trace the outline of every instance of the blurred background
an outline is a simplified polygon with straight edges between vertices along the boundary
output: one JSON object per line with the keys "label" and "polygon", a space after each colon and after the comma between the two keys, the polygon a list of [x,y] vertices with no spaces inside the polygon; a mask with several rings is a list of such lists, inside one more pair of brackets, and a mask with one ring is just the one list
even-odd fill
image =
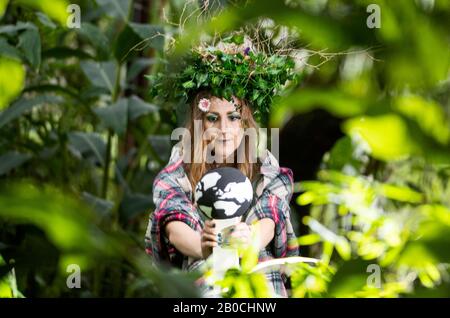
{"label": "blurred background", "polygon": [[[262,42],[267,53],[282,47],[295,54],[299,81],[288,86],[283,96],[275,100],[268,125],[280,128],[280,165],[292,168],[296,183],[291,212],[302,255],[322,260],[318,265],[296,264],[291,270],[292,297],[450,297],[450,78],[450,2],[443,0],[290,0],[227,1],[135,0],[0,0],[0,297],[165,297],[200,296],[193,283],[202,273],[183,273],[173,269],[154,266],[144,250],[144,234],[153,206],[151,190],[153,179],[169,158],[171,146],[170,133],[182,123],[186,108],[150,99],[147,76],[163,70],[169,62],[202,40],[240,30]],[[228,297],[257,297],[266,295],[266,285],[251,271],[252,255],[246,265],[223,281]],[[70,288],[70,283],[78,273],[80,288]],[[169,47],[174,53],[169,57],[166,53]]]}

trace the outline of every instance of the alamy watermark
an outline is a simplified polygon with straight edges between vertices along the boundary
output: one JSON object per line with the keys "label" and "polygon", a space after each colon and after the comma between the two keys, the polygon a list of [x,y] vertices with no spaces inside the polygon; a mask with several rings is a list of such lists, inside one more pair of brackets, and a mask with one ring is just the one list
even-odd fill
{"label": "alamy watermark", "polygon": [[[252,163],[256,163],[259,158],[265,155],[266,150],[268,150],[267,144],[268,128],[240,128],[220,129],[213,127],[204,129],[202,120],[194,120],[193,137],[189,129],[182,127],[177,128],[172,131],[171,138],[172,141],[181,141],[183,150],[183,163],[243,163],[247,162]],[[279,128],[270,128],[270,152],[278,161],[279,157]],[[232,153],[236,152],[236,156],[230,156],[224,157],[222,152],[216,151],[218,147],[230,149]]]}
{"label": "alamy watermark", "polygon": [[71,264],[67,266],[66,271],[66,272],[71,274],[67,276],[66,282],[66,286],[70,289],[77,288],[77,289],[81,288],[81,270],[79,265],[75,264]]}
{"label": "alamy watermark", "polygon": [[79,5],[75,4],[71,4],[67,6],[66,11],[69,15],[66,20],[66,24],[68,28],[81,28],[81,9]]}
{"label": "alamy watermark", "polygon": [[367,17],[366,22],[367,27],[371,29],[376,28],[381,28],[381,9],[379,5],[375,4],[371,4],[367,6],[366,11],[366,12],[371,14]]}
{"label": "alamy watermark", "polygon": [[376,264],[370,264],[369,266],[368,264],[366,271],[367,273],[371,273],[368,277],[366,281],[367,286],[374,287],[380,289],[381,289],[381,269],[380,265]]}

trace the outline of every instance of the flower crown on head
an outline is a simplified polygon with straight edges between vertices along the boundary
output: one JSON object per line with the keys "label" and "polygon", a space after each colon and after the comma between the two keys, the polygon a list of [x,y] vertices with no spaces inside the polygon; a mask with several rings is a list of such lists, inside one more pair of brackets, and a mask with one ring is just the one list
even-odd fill
{"label": "flower crown on head", "polygon": [[[234,103],[232,96],[246,100],[250,105],[257,120],[261,117],[269,113],[273,98],[281,92],[287,82],[297,80],[294,59],[289,56],[276,54],[267,55],[263,52],[257,52],[243,35],[234,35],[220,41],[216,46],[201,45],[193,48],[182,58],[179,69],[148,76],[151,86],[150,95],[159,98],[164,101],[172,101],[176,102],[182,100],[189,104],[200,90],[210,90],[213,95],[227,100]],[[208,111],[210,104],[207,99],[201,99],[197,106],[203,111]]]}

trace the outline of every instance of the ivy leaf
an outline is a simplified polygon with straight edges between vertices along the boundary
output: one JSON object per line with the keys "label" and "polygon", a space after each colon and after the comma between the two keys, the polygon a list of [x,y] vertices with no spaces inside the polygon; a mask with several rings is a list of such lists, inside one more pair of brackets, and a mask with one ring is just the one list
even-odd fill
{"label": "ivy leaf", "polygon": [[187,81],[182,84],[183,87],[187,89],[195,87],[195,83],[191,80],[189,81]]}
{"label": "ivy leaf", "polygon": [[266,90],[269,86],[267,82],[261,78],[259,78],[258,81],[257,85],[260,86],[260,87],[262,90]]}
{"label": "ivy leaf", "polygon": [[198,88],[207,81],[208,77],[208,76],[207,72],[206,74],[197,74],[196,76],[197,84],[197,88]]}
{"label": "ivy leaf", "polygon": [[251,98],[252,100],[253,101],[254,101],[259,97],[260,93],[260,91],[258,90],[254,90]]}

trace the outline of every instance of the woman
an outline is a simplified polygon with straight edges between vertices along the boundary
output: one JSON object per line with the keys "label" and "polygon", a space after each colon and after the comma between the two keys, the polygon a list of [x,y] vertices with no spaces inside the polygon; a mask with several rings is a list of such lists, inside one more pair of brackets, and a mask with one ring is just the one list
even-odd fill
{"label": "woman", "polygon": [[[245,244],[249,242],[253,231],[259,230],[260,235],[259,248],[259,263],[270,259],[298,255],[298,248],[290,220],[290,210],[289,205],[293,187],[292,171],[287,168],[281,168],[273,155],[267,150],[259,162],[252,163],[248,150],[254,147],[243,137],[242,129],[257,128],[252,112],[246,101],[233,96],[231,101],[214,96],[209,90],[197,92],[190,105],[190,114],[186,126],[193,137],[195,120],[200,121],[204,133],[212,131],[212,139],[192,138],[192,147],[186,147],[185,140],[174,146],[168,165],[156,176],[153,186],[153,197],[156,208],[150,219],[146,235],[146,250],[156,261],[167,262],[185,270],[190,270],[194,268],[211,254],[212,248],[218,244],[213,221],[205,221],[193,203],[193,189],[202,176],[210,169],[227,165],[237,168],[251,180],[254,186],[254,200],[248,213],[243,217],[243,221],[236,226],[231,236]],[[266,274],[276,295],[287,296],[285,284],[286,278],[279,272],[274,271]],[[245,147],[244,160],[237,160],[239,146]],[[210,149],[214,155],[214,160],[210,163],[205,153],[204,149]],[[195,162],[196,155],[200,154],[201,162]],[[189,157],[193,160],[182,160]],[[193,151],[186,156],[188,150]]]}

